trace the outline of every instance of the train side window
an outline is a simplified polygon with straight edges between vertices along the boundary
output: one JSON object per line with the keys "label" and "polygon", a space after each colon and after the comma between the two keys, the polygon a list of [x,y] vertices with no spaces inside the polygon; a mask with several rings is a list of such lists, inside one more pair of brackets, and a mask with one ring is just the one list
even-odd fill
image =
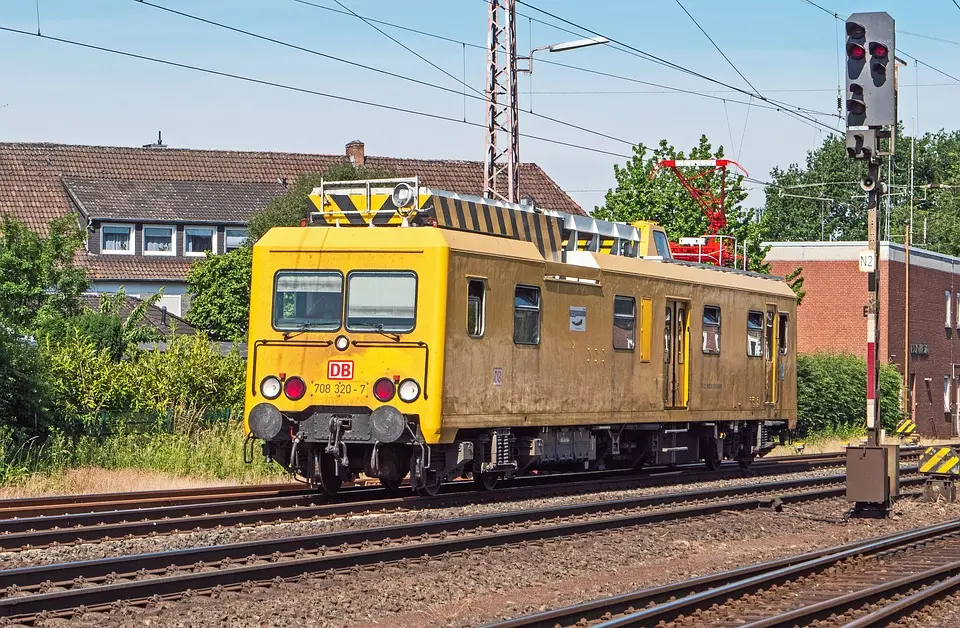
{"label": "train side window", "polygon": [[763,312],[757,311],[749,311],[747,323],[747,355],[750,357],[761,357],[763,353]]}
{"label": "train side window", "polygon": [[471,279],[468,283],[467,312],[467,329],[468,335],[475,338],[479,338],[484,335],[485,327],[485,282],[481,280]]}
{"label": "train side window", "polygon": [[614,301],[613,344],[614,349],[619,349],[633,351],[636,343],[636,302],[633,297],[615,296]]}
{"label": "train side window", "polygon": [[658,256],[664,259],[672,259],[672,256],[666,236],[662,231],[653,230],[653,237]]}
{"label": "train side window", "polygon": [[639,357],[641,361],[647,362],[651,360],[652,347],[653,307],[651,298],[643,297],[640,303],[640,353]]}
{"label": "train side window", "polygon": [[715,306],[704,306],[703,315],[702,335],[703,337],[702,350],[704,354],[715,355],[720,355],[721,311],[719,307]]}
{"label": "train side window", "polygon": [[779,325],[778,330],[778,337],[779,351],[780,355],[786,355],[788,348],[787,338],[788,326],[788,314],[780,312],[778,320]]}
{"label": "train side window", "polygon": [[766,312],[765,337],[765,344],[766,348],[765,355],[767,361],[772,361],[773,357],[774,323],[774,314],[771,310]]}
{"label": "train side window", "polygon": [[518,285],[515,290],[514,321],[514,344],[521,344],[538,345],[540,340],[540,288]]}

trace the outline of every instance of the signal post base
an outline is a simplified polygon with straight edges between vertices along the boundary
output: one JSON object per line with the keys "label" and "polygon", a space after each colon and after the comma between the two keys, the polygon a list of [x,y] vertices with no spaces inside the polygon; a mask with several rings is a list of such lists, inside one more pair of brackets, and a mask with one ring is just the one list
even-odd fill
{"label": "signal post base", "polygon": [[853,516],[865,518],[886,518],[892,509],[893,504],[900,495],[899,468],[899,445],[866,445],[847,448],[846,483],[846,501],[854,503]]}

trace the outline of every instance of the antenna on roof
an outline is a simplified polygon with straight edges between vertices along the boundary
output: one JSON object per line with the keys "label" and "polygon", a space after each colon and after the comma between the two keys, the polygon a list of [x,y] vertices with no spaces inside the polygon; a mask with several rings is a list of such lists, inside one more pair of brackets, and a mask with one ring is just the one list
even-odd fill
{"label": "antenna on roof", "polygon": [[144,148],[167,148],[167,145],[163,144],[162,139],[162,131],[158,131],[158,139],[155,143],[145,144],[141,146]]}

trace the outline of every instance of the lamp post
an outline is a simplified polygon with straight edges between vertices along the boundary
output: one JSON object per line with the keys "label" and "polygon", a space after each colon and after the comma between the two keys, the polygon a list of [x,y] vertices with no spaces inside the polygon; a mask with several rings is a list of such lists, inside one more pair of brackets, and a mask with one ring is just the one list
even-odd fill
{"label": "lamp post", "polygon": [[[536,52],[544,51],[555,52],[563,52],[598,45],[609,43],[609,39],[602,36],[593,37],[537,47],[532,49],[527,57],[517,57],[518,65],[517,72],[531,75],[530,90],[529,94],[530,102],[530,113],[533,109],[532,98],[532,79],[534,56]],[[527,61],[527,67],[520,67],[519,61]]]}

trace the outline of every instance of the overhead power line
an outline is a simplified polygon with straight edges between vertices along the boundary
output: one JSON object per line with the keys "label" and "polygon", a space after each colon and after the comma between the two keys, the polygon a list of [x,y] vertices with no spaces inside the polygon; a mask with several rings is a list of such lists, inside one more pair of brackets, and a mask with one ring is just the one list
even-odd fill
{"label": "overhead power line", "polygon": [[757,93],[740,88],[701,73],[630,45],[624,43],[609,35],[605,35],[576,23],[536,6],[525,0],[516,0],[518,4],[521,4],[550,17],[594,36],[601,36],[608,39],[613,48],[644,59],[739,92],[748,96],[752,96],[770,104],[779,105],[783,113],[806,121],[824,129],[833,134],[839,133],[836,129],[806,114],[799,108],[794,105],[774,100]]}
{"label": "overhead power line", "polygon": [[[719,90],[699,90],[682,88],[646,81],[632,77],[540,58],[537,63],[638,84],[659,88],[668,92],[690,95],[749,107],[751,106],[772,111],[783,111],[783,106],[757,104],[731,98],[723,98],[713,94],[723,92]],[[309,0],[290,0],[294,2],[321,10],[350,17],[354,17],[383,26],[479,50],[486,51],[486,46],[452,38],[414,27],[356,14],[333,7],[318,4]],[[533,17],[517,13],[536,22],[579,37],[584,33],[570,30]],[[807,110],[815,115],[835,117],[834,113]],[[722,90],[729,93],[742,93],[742,90]],[[805,91],[803,90],[765,90],[769,91]],[[601,95],[608,92],[595,92]]]}
{"label": "overhead power line", "polygon": [[[133,0],[134,2],[189,19],[299,51],[304,52],[349,65],[434,89],[480,101],[486,103],[487,99],[485,95],[465,94],[457,89],[450,88],[372,66],[321,52],[316,50],[264,35],[175,9],[146,0]],[[617,142],[630,146],[634,146],[635,142],[539,113],[528,112],[527,115],[546,120],[553,123]],[[455,78],[459,82],[463,82]]]}
{"label": "overhead power line", "polygon": [[[412,115],[420,117],[460,124],[478,128],[486,128],[485,124],[467,121],[458,118],[382,103],[330,93],[213,69],[130,52],[64,38],[8,27],[0,26],[0,31],[33,37],[83,48],[197,72],[300,93]],[[521,136],[529,139],[605,155],[628,159],[629,155],[541,136],[521,133]]]}
{"label": "overhead power line", "polygon": [[719,53],[744,81],[752,89],[758,94],[761,92],[754,86],[730,59],[690,12],[686,8],[680,0],[676,0],[677,4]]}

